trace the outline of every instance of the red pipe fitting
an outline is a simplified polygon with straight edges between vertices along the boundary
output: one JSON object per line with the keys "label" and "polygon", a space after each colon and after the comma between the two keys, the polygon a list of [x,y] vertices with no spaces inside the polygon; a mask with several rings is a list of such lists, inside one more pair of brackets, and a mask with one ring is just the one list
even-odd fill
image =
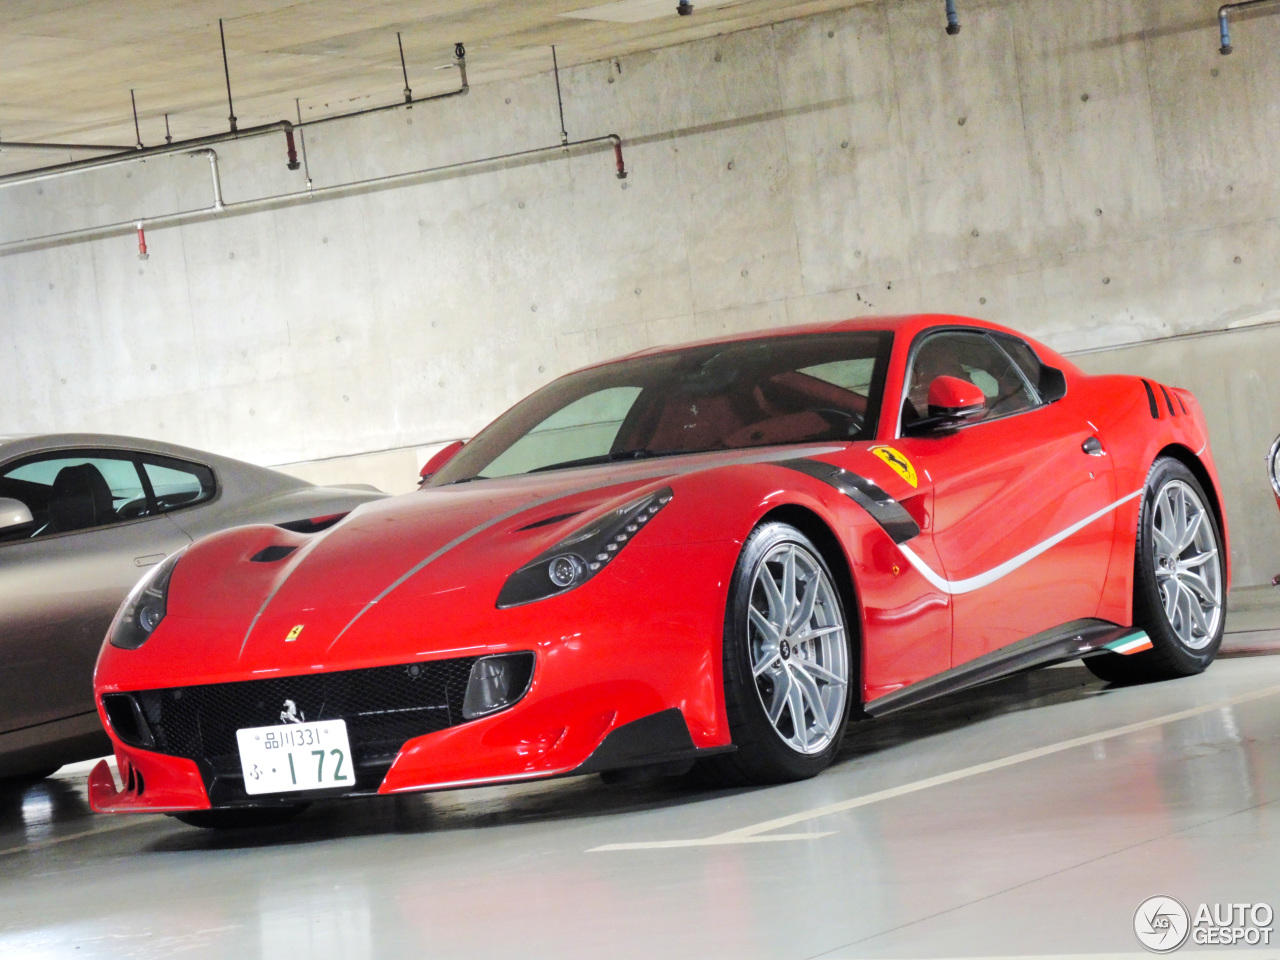
{"label": "red pipe fitting", "polygon": [[147,260],[149,256],[146,243],[144,227],[141,220],[136,223],[138,246],[138,260]]}
{"label": "red pipe fitting", "polygon": [[292,171],[298,170],[300,167],[295,146],[294,132],[290,129],[285,131],[288,159],[287,168]]}
{"label": "red pipe fitting", "polygon": [[617,140],[614,144],[615,159],[617,170],[617,179],[627,179],[627,173],[624,161],[621,142]]}

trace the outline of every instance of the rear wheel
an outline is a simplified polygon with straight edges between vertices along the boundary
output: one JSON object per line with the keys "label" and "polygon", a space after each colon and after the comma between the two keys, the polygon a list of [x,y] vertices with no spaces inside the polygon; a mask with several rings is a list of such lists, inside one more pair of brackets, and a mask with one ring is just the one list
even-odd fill
{"label": "rear wheel", "polygon": [[726,705],[735,752],[707,762],[702,773],[719,782],[739,785],[787,782],[812,777],[827,767],[837,753],[847,725],[853,662],[842,602],[829,568],[816,546],[795,527],[777,522],[758,526],[745,543],[734,576],[727,610],[723,646]]}
{"label": "rear wheel", "polygon": [[224,830],[278,826],[293,819],[308,807],[309,802],[277,807],[252,807],[189,811],[170,815],[186,825],[205,829]]}
{"label": "rear wheel", "polygon": [[1225,609],[1225,569],[1219,525],[1202,486],[1186,466],[1173,458],[1159,458],[1149,473],[1139,516],[1134,588],[1134,624],[1145,631],[1153,644],[1150,650],[1128,656],[1109,654],[1086,659],[1085,664],[1101,679],[1114,682],[1139,682],[1188,676],[1202,672],[1214,659],[1222,641]]}

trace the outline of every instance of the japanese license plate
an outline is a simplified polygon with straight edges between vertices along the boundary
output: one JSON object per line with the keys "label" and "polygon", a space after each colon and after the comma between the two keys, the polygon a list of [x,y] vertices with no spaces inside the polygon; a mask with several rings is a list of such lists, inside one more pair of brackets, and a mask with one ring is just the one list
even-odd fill
{"label": "japanese license plate", "polygon": [[345,720],[333,720],[241,729],[236,731],[246,793],[251,795],[354,786],[355,778]]}

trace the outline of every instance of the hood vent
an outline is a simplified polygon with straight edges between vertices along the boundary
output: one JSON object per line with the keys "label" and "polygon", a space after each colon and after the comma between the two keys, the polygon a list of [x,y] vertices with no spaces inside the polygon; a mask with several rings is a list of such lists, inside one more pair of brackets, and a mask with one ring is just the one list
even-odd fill
{"label": "hood vent", "polygon": [[518,528],[515,532],[522,532],[547,526],[567,520],[579,515],[580,511],[575,511],[552,516],[532,522],[522,527]]}
{"label": "hood vent", "polygon": [[295,551],[298,547],[291,545],[272,545],[261,550],[250,558],[250,562],[267,563],[271,563],[279,561],[283,559]]}

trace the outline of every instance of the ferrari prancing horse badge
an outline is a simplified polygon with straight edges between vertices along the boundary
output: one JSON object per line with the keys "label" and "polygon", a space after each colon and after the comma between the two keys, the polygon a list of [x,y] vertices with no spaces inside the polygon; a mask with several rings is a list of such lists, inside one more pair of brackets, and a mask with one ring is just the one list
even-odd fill
{"label": "ferrari prancing horse badge", "polygon": [[914,488],[918,486],[918,478],[914,467],[908,458],[898,450],[889,446],[875,446],[869,451],[878,457]]}

